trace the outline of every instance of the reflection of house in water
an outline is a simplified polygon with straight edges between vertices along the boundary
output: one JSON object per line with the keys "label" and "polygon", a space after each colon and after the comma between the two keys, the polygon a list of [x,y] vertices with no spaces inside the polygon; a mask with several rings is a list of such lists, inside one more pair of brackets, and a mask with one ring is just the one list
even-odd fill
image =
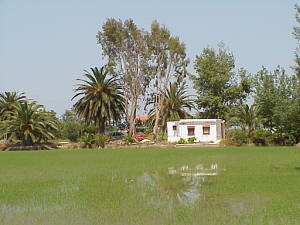
{"label": "reflection of house in water", "polygon": [[168,140],[170,142],[176,142],[180,140],[180,138],[187,140],[188,138],[195,137],[197,142],[212,142],[216,143],[225,138],[225,121],[221,119],[182,119],[179,121],[175,121],[167,122],[167,126]]}

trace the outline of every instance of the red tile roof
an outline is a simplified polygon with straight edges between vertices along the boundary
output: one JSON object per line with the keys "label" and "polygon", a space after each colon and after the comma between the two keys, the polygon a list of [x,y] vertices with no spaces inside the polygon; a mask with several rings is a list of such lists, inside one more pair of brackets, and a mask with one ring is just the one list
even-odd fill
{"label": "red tile roof", "polygon": [[137,116],[136,119],[137,120],[145,121],[148,120],[149,116]]}

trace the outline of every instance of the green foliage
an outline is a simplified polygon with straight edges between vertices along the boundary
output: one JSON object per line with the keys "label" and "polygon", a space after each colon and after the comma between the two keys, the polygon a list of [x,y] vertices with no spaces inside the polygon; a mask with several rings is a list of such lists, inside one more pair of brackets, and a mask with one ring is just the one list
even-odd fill
{"label": "green foliage", "polygon": [[105,132],[109,132],[118,131],[118,130],[115,126],[111,125],[107,125],[105,128]]}
{"label": "green foliage", "polygon": [[243,143],[247,143],[248,141],[247,137],[244,131],[240,129],[233,129],[235,130],[230,130],[227,134],[227,139],[231,140],[234,145],[238,146],[242,146]]}
{"label": "green foliage", "polygon": [[129,134],[127,134],[126,136],[125,134],[124,140],[126,145],[128,145],[136,142],[135,138]]}
{"label": "green foliage", "polygon": [[224,119],[232,106],[242,104],[247,98],[252,90],[252,81],[250,76],[245,69],[240,69],[237,75],[234,71],[235,65],[234,55],[225,47],[224,43],[220,43],[218,51],[212,48],[204,48],[202,54],[196,57],[194,64],[194,68],[198,74],[189,76],[193,82],[198,95],[198,99],[197,102],[199,110],[204,111],[199,115],[203,118],[222,118]]}
{"label": "green foliage", "polygon": [[275,133],[274,136],[274,140],[275,144],[283,146],[292,146],[296,144],[297,144],[297,142],[295,138],[292,134],[286,133]]}
{"label": "green foliage", "polygon": [[5,93],[0,93],[0,121],[3,121],[9,119],[9,117],[15,109],[15,106],[19,103],[21,103],[25,101],[26,99],[25,93],[24,92],[19,94],[18,92],[3,92]]}
{"label": "green foliage", "polygon": [[252,143],[253,143],[257,146],[265,146],[274,141],[273,139],[273,135],[270,131],[266,130],[256,130],[258,131],[253,131],[251,134],[251,139]]}
{"label": "green foliage", "polygon": [[96,67],[91,69],[93,74],[91,74],[85,70],[84,76],[88,80],[78,79],[76,80],[83,82],[83,84],[77,84],[78,88],[75,89],[76,94],[73,96],[72,100],[79,96],[83,96],[74,104],[75,111],[80,118],[84,118],[87,125],[94,123],[94,124],[98,123],[98,129],[97,133],[105,133],[105,125],[106,121],[116,120],[115,121],[120,120],[122,115],[124,111],[124,102],[122,88],[118,83],[117,79],[113,77],[107,78],[108,71],[103,66],[100,70]]}
{"label": "green foliage", "polygon": [[178,141],[178,144],[187,144],[187,142],[184,138],[180,138]]}
{"label": "green foliage", "polygon": [[295,19],[297,23],[297,26],[294,26],[293,29],[293,33],[292,33],[294,37],[297,41],[297,47],[294,52],[294,60],[295,64],[292,68],[296,76],[300,79],[300,56],[299,58],[300,52],[300,17],[299,19],[300,13],[300,8],[296,3],[294,7],[296,12],[295,15]]}
{"label": "green foliage", "polygon": [[[296,76],[288,76],[282,68],[278,67],[273,73],[268,71],[264,68],[257,74],[255,84],[255,94],[254,98],[255,104],[259,106],[260,110],[260,114],[263,119],[262,122],[263,126],[276,134],[276,144],[286,145],[287,143],[300,142],[300,100],[300,83]],[[293,135],[293,138],[289,137]]]}
{"label": "green foliage", "polygon": [[228,115],[228,125],[231,126],[240,126],[245,133],[247,130],[247,136],[249,136],[252,132],[256,130],[260,127],[262,119],[260,115],[260,110],[258,106],[252,105],[251,106],[243,104],[236,107],[232,109],[230,113]]}
{"label": "green foliage", "polygon": [[91,134],[95,134],[96,133],[98,128],[96,128],[98,127],[92,124],[88,126],[85,126],[84,128],[84,132],[91,133]]}
{"label": "green foliage", "polygon": [[133,135],[135,130],[135,117],[138,106],[138,99],[143,96],[151,80],[149,76],[151,74],[149,65],[150,57],[148,46],[147,47],[148,34],[145,30],[139,29],[132,19],[128,19],[124,23],[120,20],[118,21],[114,19],[108,19],[102,26],[102,32],[99,31],[97,35],[97,42],[102,45],[103,56],[108,57],[108,68],[115,77],[119,78],[119,82],[123,88],[124,97],[126,112],[126,121],[129,126],[129,131],[130,135]]}
{"label": "green foliage", "polygon": [[89,133],[84,133],[81,138],[81,146],[84,148],[91,148],[93,146],[94,142],[94,135]]}
{"label": "green foliage", "polygon": [[0,132],[0,137],[5,134],[9,134],[9,139],[12,139],[13,136],[20,137],[24,146],[32,145],[36,142],[40,142],[41,139],[49,139],[54,138],[54,131],[58,129],[57,126],[58,121],[56,117],[50,112],[45,111],[44,107],[36,102],[21,101],[23,102],[18,102],[12,106],[14,110],[4,112],[3,116],[7,119],[4,120],[2,129]]}
{"label": "green foliage", "polygon": [[62,116],[61,119],[61,137],[69,139],[72,142],[77,142],[81,136],[83,128],[83,121],[80,120],[77,116],[73,108],[70,110],[66,110]]}
{"label": "green foliage", "polygon": [[[188,112],[195,108],[193,99],[191,99],[192,96],[187,94],[188,87],[185,82],[179,84],[176,82],[170,82],[166,94],[161,112],[161,116],[159,120],[159,124],[162,132],[166,131],[168,121],[177,121],[181,119],[189,118],[192,116]],[[153,125],[156,117],[155,114],[155,106],[154,108],[155,101],[152,100],[147,103],[146,106],[153,105],[152,109],[150,109],[149,114],[149,122]]]}
{"label": "green foliage", "polygon": [[165,102],[165,97],[170,80],[172,77],[176,78],[178,83],[181,83],[183,79],[187,73],[186,68],[190,60],[186,58],[186,47],[184,43],[180,41],[178,36],[172,37],[170,31],[164,25],[160,25],[158,21],[154,21],[151,25],[151,31],[148,42],[148,47],[150,51],[152,61],[151,66],[153,72],[152,79],[154,79],[153,86],[151,93],[153,96],[154,101],[153,105],[154,105],[155,118],[153,128],[152,137],[152,141],[156,141],[156,138],[158,131],[159,120],[163,114],[163,106]]}
{"label": "green foliage", "polygon": [[190,144],[196,143],[194,142],[198,139],[194,137],[191,137],[187,139],[187,142]]}
{"label": "green foliage", "polygon": [[104,148],[106,143],[109,141],[110,141],[111,138],[107,135],[103,134],[96,134],[95,137],[95,146],[96,148],[101,147],[99,148]]}

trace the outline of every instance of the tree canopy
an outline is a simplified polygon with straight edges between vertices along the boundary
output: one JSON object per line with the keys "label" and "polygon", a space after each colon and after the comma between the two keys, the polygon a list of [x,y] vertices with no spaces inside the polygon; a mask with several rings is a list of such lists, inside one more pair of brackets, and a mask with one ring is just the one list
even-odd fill
{"label": "tree canopy", "polygon": [[251,92],[251,78],[249,73],[245,69],[240,69],[236,75],[235,70],[235,60],[233,55],[223,43],[219,43],[218,50],[211,48],[204,48],[202,54],[196,57],[194,64],[194,68],[196,71],[197,75],[192,75],[190,76],[194,84],[194,87],[198,95],[197,103],[199,110],[202,110],[201,117],[204,118],[226,118],[226,114],[229,112],[229,108],[232,106],[244,103]]}
{"label": "tree canopy", "polygon": [[91,68],[92,74],[85,70],[84,77],[87,78],[86,80],[82,79],[76,79],[84,83],[80,84],[76,84],[77,88],[75,90],[75,94],[72,99],[72,100],[80,96],[82,96],[74,105],[75,110],[80,118],[84,118],[87,125],[93,123],[98,125],[98,129],[97,133],[104,133],[105,129],[105,123],[113,120],[117,121],[121,119],[124,111],[124,107],[122,87],[118,83],[117,79],[113,77],[108,77],[108,72],[105,67],[101,67],[99,70],[96,66],[95,68]]}

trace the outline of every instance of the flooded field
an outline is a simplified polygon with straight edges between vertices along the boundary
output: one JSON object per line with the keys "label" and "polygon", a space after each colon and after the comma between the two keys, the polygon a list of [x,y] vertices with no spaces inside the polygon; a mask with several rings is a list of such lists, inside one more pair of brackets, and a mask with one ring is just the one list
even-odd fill
{"label": "flooded field", "polygon": [[68,150],[21,152],[0,152],[0,224],[300,224],[300,198],[297,194],[300,186],[300,149],[291,147],[282,148],[278,147],[270,147],[258,148],[248,147],[244,148],[219,148],[121,149],[91,150]]}

